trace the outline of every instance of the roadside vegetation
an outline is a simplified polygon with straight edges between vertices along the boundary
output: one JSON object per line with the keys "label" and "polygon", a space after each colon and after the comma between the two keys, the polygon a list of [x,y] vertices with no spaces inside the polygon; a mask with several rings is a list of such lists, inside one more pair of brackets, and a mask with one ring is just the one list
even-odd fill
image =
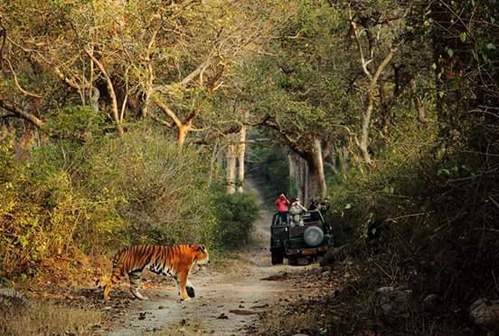
{"label": "roadside vegetation", "polygon": [[[292,313],[277,327],[271,313],[263,321],[264,334],[287,335],[284,330],[302,330],[312,334],[378,335],[480,335],[497,329],[497,318],[481,323],[469,313],[479,298],[497,299],[498,238],[497,233],[497,181],[493,176],[498,164],[495,153],[498,97],[497,76],[497,10],[486,1],[436,2],[416,1],[407,6],[388,1],[361,2],[338,1],[325,3],[302,2],[282,26],[282,39],[271,45],[276,56],[265,58],[263,67],[272,73],[269,88],[254,87],[262,102],[269,92],[278,97],[271,126],[289,148],[273,154],[260,168],[265,171],[289,171],[287,180],[278,184],[291,195],[306,195],[320,189],[331,201],[330,221],[335,229],[337,245],[321,263],[325,268],[342,269],[352,280],[334,293],[323,294],[327,302],[319,303],[315,301],[290,303],[285,310],[290,312],[303,311],[302,320],[316,321],[317,314],[324,314],[320,324],[303,322],[302,329],[296,327]],[[320,182],[320,172],[309,153],[313,148],[314,135],[321,137],[327,191]],[[380,290],[411,294],[404,301],[382,306]],[[310,184],[305,189],[296,168],[304,165]],[[298,104],[306,105],[309,111],[302,107],[300,111],[309,116],[297,120],[298,113],[286,120]],[[289,158],[276,163],[271,157]],[[490,302],[491,312],[498,307]]]}
{"label": "roadside vegetation", "polygon": [[29,159],[19,162],[15,161],[12,140],[4,139],[1,169],[6,193],[2,194],[2,212],[6,219],[2,224],[3,232],[0,253],[2,264],[2,276],[9,278],[18,275],[35,275],[38,263],[48,257],[59,256],[74,256],[77,251],[91,255],[108,254],[124,246],[141,243],[170,244],[195,241],[204,243],[216,249],[233,248],[247,242],[252,226],[258,212],[254,196],[243,194],[226,195],[224,190],[208,183],[206,163],[201,152],[194,148],[186,147],[181,150],[174,144],[168,142],[162,133],[139,125],[137,130],[129,132],[119,138],[96,138],[92,142],[79,145],[64,142],[37,147]]}
{"label": "roadside vegetation", "polygon": [[[0,283],[38,285],[37,279],[65,272],[76,273],[87,284],[117,248],[137,243],[167,244],[193,241],[207,244],[213,253],[235,249],[247,242],[259,203],[244,189],[247,170],[260,177],[269,200],[281,192],[300,197],[305,206],[313,199],[329,197],[331,208],[328,218],[336,229],[336,246],[322,263],[326,267],[340,263],[357,265],[354,296],[344,292],[333,294],[341,302],[365,316],[343,334],[403,333],[443,335],[452,321],[457,321],[454,334],[484,334],[492,327],[477,325],[468,312],[478,298],[498,299],[498,288],[499,144],[498,140],[499,14],[496,0],[419,0],[403,2],[393,0],[193,1],[130,0],[56,1],[13,0],[0,3]],[[411,291],[411,311],[422,315],[400,315],[400,324],[391,324],[369,300],[380,287],[406,288]],[[319,332],[341,332],[348,315],[339,322],[324,315],[331,327]],[[431,308],[424,307],[427,298],[432,298]]]}
{"label": "roadside vegetation", "polygon": [[63,335],[88,336],[95,335],[95,327],[100,325],[102,321],[102,314],[99,312],[76,308],[60,305],[61,306],[45,303],[32,303],[20,302],[15,298],[2,298],[0,302],[2,309],[0,309],[0,334],[7,336]]}

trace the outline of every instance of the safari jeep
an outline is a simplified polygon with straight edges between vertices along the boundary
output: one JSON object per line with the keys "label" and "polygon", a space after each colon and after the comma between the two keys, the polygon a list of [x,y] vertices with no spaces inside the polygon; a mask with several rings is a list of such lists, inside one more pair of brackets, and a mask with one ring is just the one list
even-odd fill
{"label": "safari jeep", "polygon": [[303,226],[294,226],[290,225],[289,216],[287,221],[283,221],[278,213],[273,216],[271,228],[271,260],[273,265],[282,264],[286,257],[290,265],[296,265],[300,259],[305,259],[309,262],[324,254],[333,243],[332,227],[325,222],[323,215],[319,209],[306,211],[303,215]]}

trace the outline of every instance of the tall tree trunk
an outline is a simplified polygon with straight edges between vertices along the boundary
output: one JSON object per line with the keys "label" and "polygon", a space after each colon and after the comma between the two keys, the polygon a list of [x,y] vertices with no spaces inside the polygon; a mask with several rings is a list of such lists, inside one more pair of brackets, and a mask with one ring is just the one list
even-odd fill
{"label": "tall tree trunk", "polygon": [[245,160],[246,144],[247,126],[243,125],[241,128],[239,135],[238,154],[238,184],[237,191],[242,193],[244,191],[245,169]]}
{"label": "tall tree trunk", "polygon": [[124,132],[121,122],[116,93],[111,79],[104,66],[93,54],[93,51],[88,51],[90,50],[84,49],[87,54],[98,67],[101,72],[105,78],[108,90],[109,95],[111,100],[111,109],[113,117],[115,121],[117,130],[119,135],[122,136]]}
{"label": "tall tree trunk", "polygon": [[300,200],[302,204],[306,204],[308,202],[309,188],[309,167],[307,161],[297,155],[295,157],[297,166],[296,173],[297,173],[296,180],[298,181],[298,185],[297,196]]}
{"label": "tall tree trunk", "polygon": [[292,189],[296,191],[296,195],[304,205],[308,204],[311,198],[325,198],[327,195],[327,184],[326,184],[322,149],[321,143],[319,139],[315,139],[314,144],[313,151],[305,153],[304,157],[300,156],[295,153],[290,153],[288,156],[289,168],[289,173]]}
{"label": "tall tree trunk", "polygon": [[289,184],[289,190],[286,191],[287,193],[295,191],[299,189],[299,187],[297,177],[297,168],[296,161],[294,157],[296,154],[292,153],[288,153],[287,157],[288,159],[288,164]]}
{"label": "tall tree trunk", "polygon": [[311,154],[311,159],[309,160],[310,174],[310,196],[313,198],[325,198],[327,193],[327,187],[325,178],[323,158],[322,151],[322,147],[320,139],[316,138],[313,141],[313,150]]}
{"label": "tall tree trunk", "polygon": [[236,189],[236,151],[237,149],[235,144],[231,143],[230,143],[227,148],[226,156],[227,168],[226,166],[227,182],[227,194],[231,194],[235,193]]}
{"label": "tall tree trunk", "polygon": [[217,168],[217,163],[219,155],[220,148],[218,142],[213,145],[210,162],[210,167],[208,183],[210,185],[217,175],[218,171]]}
{"label": "tall tree trunk", "polygon": [[98,113],[99,111],[99,104],[100,92],[96,87],[92,87],[90,91],[90,95],[89,100],[90,106],[93,112]]}
{"label": "tall tree trunk", "polygon": [[382,73],[384,69],[390,62],[397,48],[391,48],[389,53],[385,57],[381,63],[378,67],[374,75],[371,79],[367,95],[367,107],[365,112],[363,116],[360,141],[358,145],[363,157],[364,161],[368,164],[373,164],[370,154],[368,150],[369,140],[369,132],[373,109],[374,109],[374,93],[378,80]]}
{"label": "tall tree trunk", "polygon": [[190,125],[182,125],[177,128],[177,143],[179,146],[183,146],[185,142],[187,135],[190,129]]}
{"label": "tall tree trunk", "polygon": [[302,160],[303,174],[303,194],[301,198],[300,199],[303,205],[304,204],[308,204],[309,200],[310,190],[310,172],[308,163],[306,160]]}
{"label": "tall tree trunk", "polygon": [[291,191],[289,189],[290,197],[297,197],[303,202],[307,201],[308,187],[308,166],[306,161],[300,156],[294,152],[292,152],[288,155],[289,167],[289,173]]}

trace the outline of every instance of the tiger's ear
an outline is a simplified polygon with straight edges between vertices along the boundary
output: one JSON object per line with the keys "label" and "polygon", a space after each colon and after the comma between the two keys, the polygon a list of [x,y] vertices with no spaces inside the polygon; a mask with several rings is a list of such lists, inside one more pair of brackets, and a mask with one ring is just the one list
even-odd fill
{"label": "tiger's ear", "polygon": [[198,245],[197,250],[198,251],[203,251],[203,253],[206,249],[204,245]]}

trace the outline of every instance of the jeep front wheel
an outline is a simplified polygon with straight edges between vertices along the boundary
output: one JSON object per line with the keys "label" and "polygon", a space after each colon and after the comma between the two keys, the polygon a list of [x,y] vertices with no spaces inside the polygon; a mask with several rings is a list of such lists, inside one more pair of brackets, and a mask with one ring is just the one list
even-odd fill
{"label": "jeep front wheel", "polygon": [[284,251],[281,249],[272,249],[271,252],[271,259],[272,265],[274,265],[283,264],[284,256]]}

